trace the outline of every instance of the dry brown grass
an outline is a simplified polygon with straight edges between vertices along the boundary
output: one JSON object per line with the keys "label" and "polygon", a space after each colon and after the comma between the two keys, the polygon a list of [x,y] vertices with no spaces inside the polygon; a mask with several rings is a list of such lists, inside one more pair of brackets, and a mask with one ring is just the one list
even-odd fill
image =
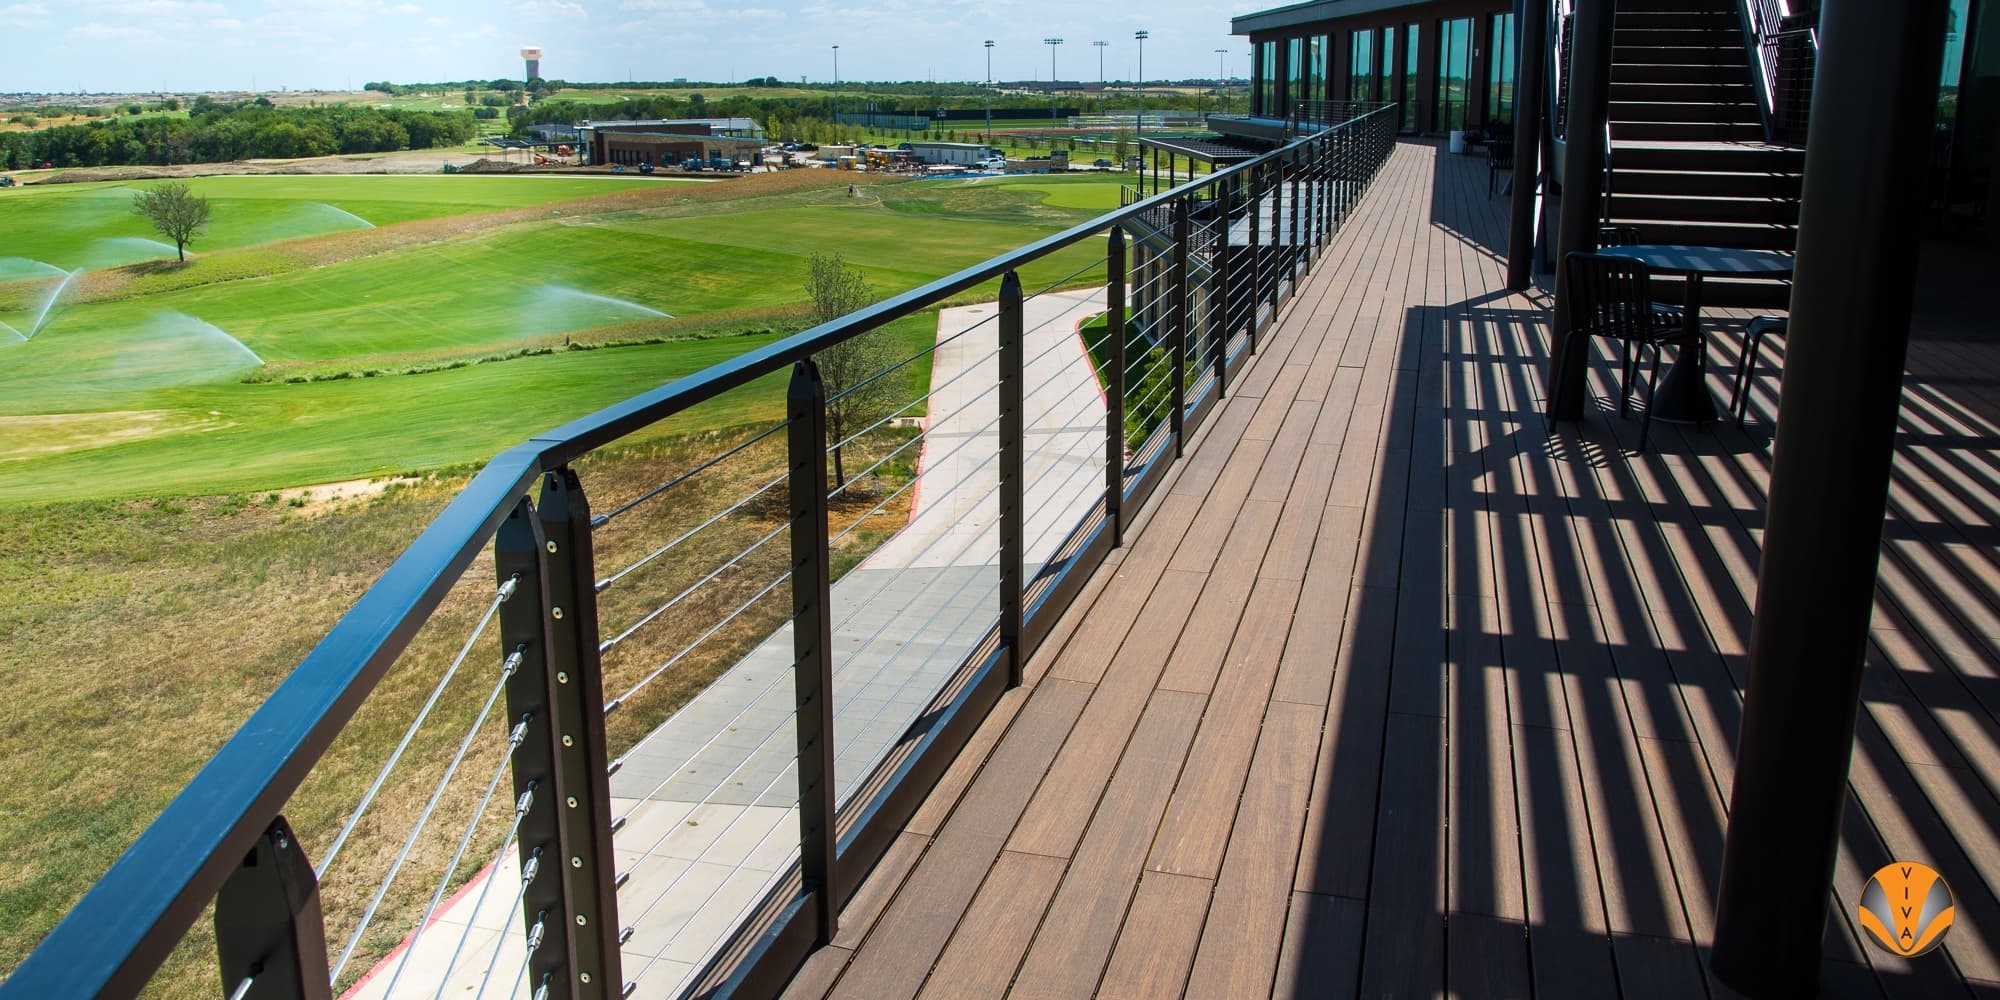
{"label": "dry brown grass", "polygon": [[[15,509],[22,543],[0,563],[0,588],[12,608],[0,621],[0,674],[11,690],[0,714],[0,755],[15,779],[0,784],[0,835],[16,862],[0,869],[0,970],[15,965],[462,484],[462,479],[430,479],[365,495],[310,500],[299,508],[277,495]],[[782,529],[761,548],[700,586],[675,608],[606,654],[606,698],[615,697],[679,656],[608,719],[613,754],[631,746],[774,630],[790,609],[786,585],[752,600],[789,566],[789,537]],[[284,809],[312,859],[323,859],[336,834],[490,602],[496,586],[491,554],[481,554]],[[322,883],[329,945],[337,958],[498,677],[501,652],[491,630],[476,646]],[[350,983],[399,942],[417,922],[440,879],[455,887],[492,860],[511,819],[512,783],[504,775],[465,860],[447,877],[444,868],[504,753],[504,698],[478,737],[341,979]],[[781,433],[688,480],[598,530],[598,575],[602,578],[700,524],[778,476],[785,465]],[[659,606],[786,523],[788,496],[782,483],[605,591],[601,607],[606,638]],[[578,464],[596,510],[608,510],[747,438],[753,430],[672,436],[670,426]],[[148,991],[173,998],[214,994],[213,940],[204,917]],[[832,530],[844,530],[910,475],[908,453],[836,506]],[[907,499],[898,499],[843,542],[836,564],[851,566],[907,521]],[[899,430],[858,444],[849,461],[859,468],[904,440]],[[683,654],[704,632],[748,605],[736,619]]]}

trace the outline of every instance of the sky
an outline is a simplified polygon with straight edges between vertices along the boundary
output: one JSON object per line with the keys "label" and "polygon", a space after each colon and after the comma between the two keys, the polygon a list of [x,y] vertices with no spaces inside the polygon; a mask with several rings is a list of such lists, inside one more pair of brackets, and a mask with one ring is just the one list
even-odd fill
{"label": "sky", "polygon": [[[1049,78],[1052,36],[1066,39],[1054,52],[1060,79],[1097,79],[1099,53],[1091,42],[1104,39],[1103,70],[1108,79],[1139,78],[1138,30],[1148,30],[1144,67],[1146,79],[1213,78],[1220,57],[1229,76],[1245,77],[1249,66],[1248,41],[1228,34],[1231,7],[1192,0],[1077,3],[1070,0],[393,0],[0,0],[0,32],[9,40],[0,63],[0,92],[119,92],[350,89],[369,81],[424,82],[520,76],[522,45],[542,46],[544,77],[584,81],[657,80],[832,79],[837,44],[841,80],[984,79],[986,38],[994,41],[992,76],[1003,81]],[[1236,1],[1235,13],[1282,5]]]}

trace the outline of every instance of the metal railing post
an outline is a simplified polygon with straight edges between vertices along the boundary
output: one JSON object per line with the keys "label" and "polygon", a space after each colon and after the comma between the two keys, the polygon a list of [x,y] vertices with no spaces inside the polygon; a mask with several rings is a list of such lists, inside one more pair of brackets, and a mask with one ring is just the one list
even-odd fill
{"label": "metal railing post", "polygon": [[[1233,285],[1230,275],[1232,215],[1233,210],[1231,184],[1217,183],[1215,197],[1216,233],[1214,266],[1218,323],[1223,353],[1226,359],[1228,344],[1233,337],[1235,328],[1231,316]],[[1248,342],[1249,349],[1254,352],[1254,336]],[[1226,360],[1222,368],[1226,371]]]}
{"label": "metal railing post", "polygon": [[623,985],[619,945],[608,762],[590,505],[575,470],[565,467],[544,474],[538,509],[544,539],[546,584],[552,603],[548,657],[553,674],[554,718],[558,733],[554,793],[560,796],[559,822],[563,846],[562,880],[572,911],[585,921],[569,920],[574,995],[583,1000],[619,996]]}
{"label": "metal railing post", "polygon": [[505,682],[515,800],[521,813],[518,832],[523,930],[529,942],[526,987],[533,994],[546,987],[548,998],[571,998],[579,968],[574,962],[575,931],[596,924],[601,932],[603,914],[587,912],[567,895],[568,883],[557,870],[571,854],[557,806],[563,795],[557,763],[563,751],[555,718],[556,681],[552,667],[551,619],[569,614],[551,592],[544,559],[546,540],[533,503],[523,496],[500,527],[494,542],[496,576],[502,584],[518,576],[517,597],[500,606],[500,644],[512,667]]}
{"label": "metal railing post", "polygon": [[1311,233],[1311,209],[1306,203],[1307,192],[1311,189],[1312,178],[1309,148],[1299,153],[1294,153],[1291,158],[1298,162],[1292,174],[1290,215],[1294,241],[1297,245],[1300,268],[1305,274],[1310,274],[1315,243]]}
{"label": "metal railing post", "polygon": [[1019,275],[1010,269],[1002,279],[999,303],[999,429],[1000,433],[999,474],[1000,639],[1007,651],[1010,688],[1023,683],[1026,657],[1022,644],[1024,628],[1024,521],[1023,498],[1025,457],[1024,436],[1024,302]]}
{"label": "metal railing post", "polygon": [[1283,213],[1286,171],[1281,157],[1275,157],[1269,166],[1270,215],[1269,222],[1273,260],[1278,266],[1271,269],[1268,296],[1272,320],[1276,320],[1281,286],[1286,276],[1285,272],[1291,250],[1284,245]]}
{"label": "metal railing post", "polygon": [[215,900],[214,925],[223,996],[238,1000],[326,1000],[332,993],[317,879],[301,845],[281,815],[267,828],[241,863],[228,877]]}
{"label": "metal railing post", "polygon": [[1124,528],[1123,507],[1125,462],[1126,342],[1126,249],[1122,227],[1115,225],[1109,229],[1107,248],[1106,372],[1105,376],[1106,420],[1106,442],[1105,515],[1113,547],[1122,547]]}
{"label": "metal railing post", "polygon": [[1189,229],[1187,203],[1185,198],[1175,200],[1173,211],[1173,242],[1169,289],[1174,307],[1169,329],[1172,360],[1171,428],[1175,457],[1179,458],[1184,454],[1189,312],[1188,249]]}
{"label": "metal railing post", "polygon": [[837,933],[835,800],[832,701],[833,697],[827,480],[826,390],[817,367],[809,358],[795,364],[788,388],[788,469],[792,576],[796,759],[799,795],[802,888],[812,896],[816,943],[823,946]]}
{"label": "metal railing post", "polygon": [[1259,178],[1262,168],[1258,166],[1245,171],[1243,175],[1246,189],[1245,210],[1248,235],[1247,250],[1250,266],[1248,293],[1245,297],[1247,305],[1247,322],[1253,350],[1260,330],[1259,311],[1261,307],[1264,270],[1260,242],[1260,211]]}

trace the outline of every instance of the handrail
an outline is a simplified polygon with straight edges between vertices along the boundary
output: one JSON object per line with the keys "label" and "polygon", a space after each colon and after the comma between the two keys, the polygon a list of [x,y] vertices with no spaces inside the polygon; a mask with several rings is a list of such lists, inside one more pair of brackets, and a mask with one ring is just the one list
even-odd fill
{"label": "handrail", "polygon": [[[1812,25],[1799,23],[1801,17],[1794,13],[1788,0],[1738,0],[1739,18],[1746,47],[1753,55],[1750,67],[1761,119],[1768,139],[1802,138],[1803,124],[1792,120],[1806,102],[1794,100],[1798,90],[1804,89],[1809,101],[1811,62],[1815,59],[1818,46],[1816,30]],[[1787,54],[1787,42],[1804,40],[1806,58]],[[1787,83],[1787,71],[1804,77]]]}
{"label": "handrail", "polygon": [[[880,302],[620,402],[515,445],[494,457],[360,598],[0,987],[3,998],[135,996],[256,845],[281,822],[280,811],[461,576],[515,515],[537,481],[598,448],[741,386],[792,367],[841,342],[943,303],[954,295],[1003,277],[1034,261],[1201,194],[1246,188],[1254,191],[1271,168],[1300,171],[1351,199],[1386,154],[1395,128],[1378,128],[1396,104],[1352,105],[1357,114],[1344,123],[1298,137],[1263,155],[1198,178]],[[1335,222],[1332,202],[1321,195],[1312,210],[1327,218],[1304,220],[1323,240]],[[1307,267],[1297,196],[1292,201],[1293,251]],[[1273,189],[1272,247],[1276,251],[1277,192]],[[1276,275],[1269,275],[1273,316],[1278,301]],[[1367,131],[1369,150],[1348,139]]]}

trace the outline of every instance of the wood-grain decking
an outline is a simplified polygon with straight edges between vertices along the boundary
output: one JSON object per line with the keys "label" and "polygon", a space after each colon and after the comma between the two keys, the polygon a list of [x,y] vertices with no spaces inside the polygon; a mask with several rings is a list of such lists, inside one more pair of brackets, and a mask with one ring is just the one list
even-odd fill
{"label": "wood-grain decking", "polygon": [[[1750,635],[1780,344],[1769,343],[1748,428],[1655,426],[1649,454],[1631,454],[1639,424],[1615,416],[1612,363],[1598,357],[1589,419],[1544,430],[1547,297],[1503,290],[1504,200],[1487,200],[1482,162],[1404,142],[1178,469],[1030,667],[1028,685],[1007,695],[844,912],[839,935],[798,973],[789,995],[865,998],[1011,996],[1722,997],[1705,966]],[[1920,329],[1914,344],[1822,984],[1829,995],[1937,997],[2000,994],[2000,388],[2000,342],[1952,333],[1950,317]],[[1940,953],[1905,962],[1859,942],[1850,912],[1868,872],[1898,857],[1928,861],[1957,892],[1958,922]],[[1710,385],[1726,393],[1744,316],[1715,316]]]}

